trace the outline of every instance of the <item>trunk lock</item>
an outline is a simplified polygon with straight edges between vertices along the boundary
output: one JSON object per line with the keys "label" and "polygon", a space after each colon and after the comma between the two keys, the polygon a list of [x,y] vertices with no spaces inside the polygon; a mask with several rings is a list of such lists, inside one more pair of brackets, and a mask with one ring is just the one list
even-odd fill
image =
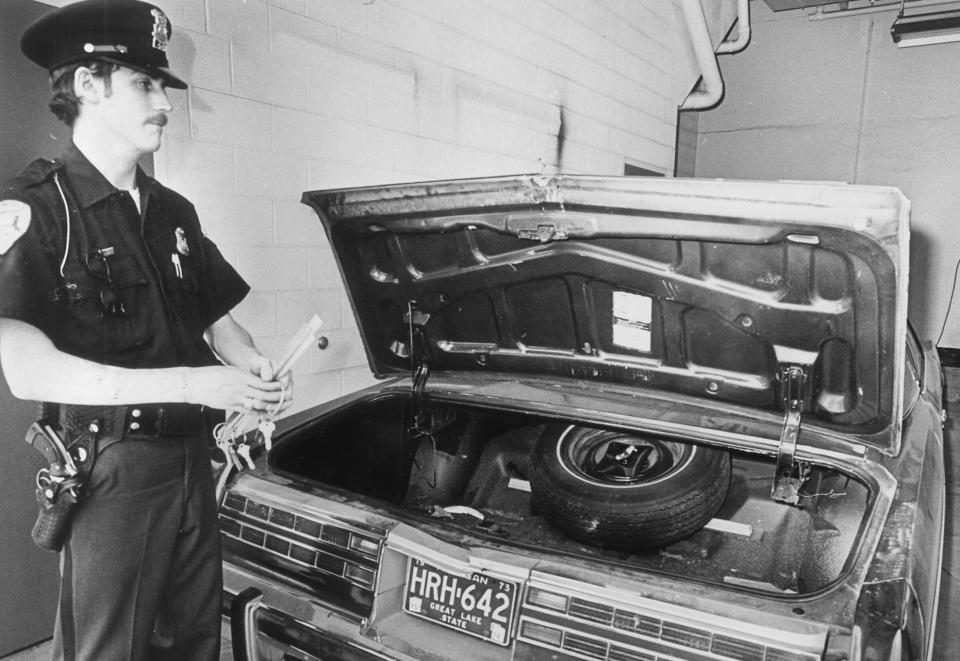
{"label": "trunk lock", "polygon": [[783,389],[783,402],[786,413],[782,427],[775,475],[770,496],[776,501],[794,505],[799,503],[801,487],[810,474],[809,464],[795,461],[795,453],[800,429],[802,408],[807,376],[803,366],[791,365],[781,369],[781,382]]}

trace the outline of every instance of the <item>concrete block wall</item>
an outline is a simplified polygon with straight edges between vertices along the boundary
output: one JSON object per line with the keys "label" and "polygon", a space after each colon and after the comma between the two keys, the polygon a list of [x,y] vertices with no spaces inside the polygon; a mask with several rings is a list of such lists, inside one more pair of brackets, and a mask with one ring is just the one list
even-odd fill
{"label": "concrete block wall", "polygon": [[297,366],[297,409],[372,383],[349,303],[328,243],[313,212],[298,202],[304,190],[418,180],[547,171],[622,174],[625,160],[673,176],[678,106],[697,79],[679,0],[187,0],[153,0],[169,14],[175,30],[168,52],[172,69],[192,84],[188,92],[170,91],[175,110],[155,162],[156,177],[195,202],[206,231],[255,290],[234,315],[253,333],[264,352],[277,357],[294,331],[313,313],[320,314],[330,344],[325,352],[310,352]]}
{"label": "concrete block wall", "polygon": [[893,4],[868,13],[853,12],[818,21],[814,12],[793,11],[773,12],[762,2],[753,2],[753,39],[742,55],[720,58],[728,93],[720,107],[700,115],[695,174],[702,177],[828,180],[897,187],[912,201],[909,286],[909,314],[921,337],[946,348],[960,348],[960,288],[955,278],[960,260],[960,226],[957,222],[960,193],[956,178],[960,147],[960,42],[898,49],[889,33],[900,5]]}

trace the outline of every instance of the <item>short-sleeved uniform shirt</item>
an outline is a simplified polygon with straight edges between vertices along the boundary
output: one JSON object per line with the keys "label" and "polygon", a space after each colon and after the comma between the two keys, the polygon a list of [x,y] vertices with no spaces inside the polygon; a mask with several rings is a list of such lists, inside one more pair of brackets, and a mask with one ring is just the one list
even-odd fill
{"label": "short-sleeved uniform shirt", "polygon": [[203,338],[204,330],[238,304],[250,289],[201,230],[194,206],[184,198],[137,169],[140,212],[130,194],[111,185],[74,145],[55,161],[37,160],[0,192],[0,317],[18,319],[41,329],[62,351],[98,362],[123,367],[153,368],[215,364],[216,359]]}

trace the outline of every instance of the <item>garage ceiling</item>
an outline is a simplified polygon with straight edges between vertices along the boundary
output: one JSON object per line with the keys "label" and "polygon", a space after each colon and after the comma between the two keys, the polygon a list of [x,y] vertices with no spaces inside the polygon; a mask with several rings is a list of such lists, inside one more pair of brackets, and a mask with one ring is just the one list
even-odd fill
{"label": "garage ceiling", "polygon": [[764,0],[767,5],[774,11],[790,10],[830,4],[835,4],[834,2],[813,0]]}
{"label": "garage ceiling", "polygon": [[[850,0],[846,1],[830,0],[764,0],[770,9],[774,11],[794,10],[799,9],[832,5],[835,10],[845,10],[894,5],[900,6],[900,0]],[[919,0],[906,0],[908,5]]]}

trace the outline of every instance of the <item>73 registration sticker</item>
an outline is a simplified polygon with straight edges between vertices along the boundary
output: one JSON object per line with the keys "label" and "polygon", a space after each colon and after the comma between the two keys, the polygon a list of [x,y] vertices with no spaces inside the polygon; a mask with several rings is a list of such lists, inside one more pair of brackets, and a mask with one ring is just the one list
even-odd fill
{"label": "73 registration sticker", "polygon": [[403,605],[404,610],[409,613],[500,645],[509,645],[518,591],[517,585],[477,572],[466,577],[453,574],[414,558],[409,561]]}

